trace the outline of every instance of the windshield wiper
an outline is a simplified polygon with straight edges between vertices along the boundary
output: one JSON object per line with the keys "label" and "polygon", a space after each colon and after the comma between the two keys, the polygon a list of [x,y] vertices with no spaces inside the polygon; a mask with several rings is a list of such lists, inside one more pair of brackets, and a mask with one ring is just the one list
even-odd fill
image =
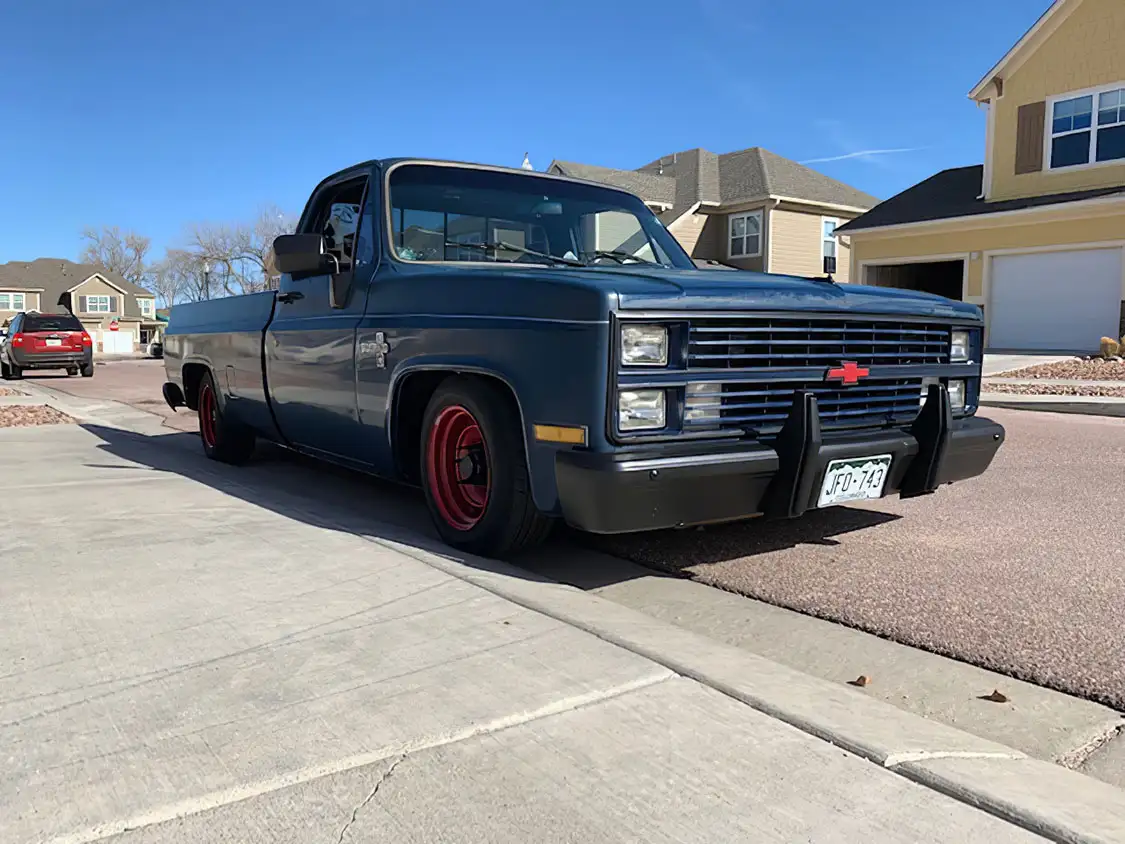
{"label": "windshield wiper", "polygon": [[620,264],[625,264],[627,261],[661,266],[664,266],[658,262],[649,260],[621,250],[597,250],[593,253],[595,258],[602,257],[610,258],[615,260]]}
{"label": "windshield wiper", "polygon": [[553,263],[557,263],[577,267],[585,267],[585,263],[576,259],[553,255],[502,241],[488,242],[476,242],[464,243],[452,241],[445,241],[445,247],[473,249],[484,252],[500,250],[510,251],[529,256],[542,258]]}

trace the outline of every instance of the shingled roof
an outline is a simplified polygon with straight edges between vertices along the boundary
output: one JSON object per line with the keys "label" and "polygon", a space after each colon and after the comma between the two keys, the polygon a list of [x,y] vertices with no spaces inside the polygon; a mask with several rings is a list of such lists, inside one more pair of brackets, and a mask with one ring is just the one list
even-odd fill
{"label": "shingled roof", "polygon": [[621,170],[593,165],[555,160],[550,167],[556,169],[563,175],[618,187],[635,194],[648,202],[672,204],[675,197],[676,183],[675,179],[633,170]]}
{"label": "shingled roof", "polygon": [[613,169],[570,162],[554,161],[551,166],[564,174],[600,182],[629,190],[648,202],[671,203],[674,209],[661,215],[661,219],[675,219],[698,203],[727,205],[773,197],[782,197],[829,205],[868,209],[878,204],[877,198],[759,146],[723,154],[718,154],[699,148],[674,153],[653,161],[633,171]]}
{"label": "shingled roof", "polygon": [[[6,289],[42,291],[40,299],[41,309],[48,312],[57,307],[61,295],[96,274],[128,294],[126,300],[135,300],[136,296],[153,297],[152,293],[128,280],[111,270],[95,265],[74,263],[65,259],[53,258],[40,258],[30,262],[15,261],[0,265],[0,287]],[[125,315],[139,316],[139,310],[134,302],[127,301]]]}
{"label": "shingled roof", "polygon": [[855,231],[913,223],[928,222],[986,214],[1008,212],[1114,196],[1125,197],[1125,185],[999,201],[987,201],[980,198],[983,170],[981,164],[942,171],[880,204],[873,209],[836,229],[838,233],[845,234]]}

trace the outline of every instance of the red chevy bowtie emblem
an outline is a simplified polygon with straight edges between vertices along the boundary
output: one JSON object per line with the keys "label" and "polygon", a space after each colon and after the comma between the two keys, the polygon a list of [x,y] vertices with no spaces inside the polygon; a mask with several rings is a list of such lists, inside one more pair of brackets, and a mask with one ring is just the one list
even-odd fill
{"label": "red chevy bowtie emblem", "polygon": [[844,385],[853,385],[858,383],[860,379],[869,376],[869,369],[860,367],[856,362],[844,361],[839,368],[830,369],[826,375],[826,380],[831,381],[839,381]]}

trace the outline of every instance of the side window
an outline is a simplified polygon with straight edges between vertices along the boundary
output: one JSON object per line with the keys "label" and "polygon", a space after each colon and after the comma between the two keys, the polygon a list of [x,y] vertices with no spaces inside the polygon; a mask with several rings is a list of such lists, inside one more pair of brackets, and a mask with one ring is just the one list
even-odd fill
{"label": "side window", "polygon": [[353,270],[357,237],[361,214],[361,205],[366,184],[366,178],[337,186],[325,194],[311,229],[324,237],[326,251],[336,257],[341,273]]}

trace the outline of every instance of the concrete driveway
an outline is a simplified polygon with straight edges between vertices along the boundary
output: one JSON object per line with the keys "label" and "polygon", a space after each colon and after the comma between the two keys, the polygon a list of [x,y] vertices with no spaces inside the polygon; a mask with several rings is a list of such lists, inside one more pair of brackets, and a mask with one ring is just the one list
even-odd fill
{"label": "concrete driveway", "polygon": [[[1028,804],[1019,821],[1028,828],[1051,821],[1036,816],[1041,768],[1004,748],[937,728],[830,685],[818,686],[759,660],[745,675],[753,684],[769,678],[773,708],[827,706],[838,728],[877,765],[792,727],[630,649],[509,599],[461,574],[477,568],[502,584],[513,580],[486,560],[452,561],[425,551],[425,539],[388,525],[378,499],[337,507],[331,475],[294,493],[274,482],[279,475],[312,477],[279,460],[237,470],[203,461],[193,437],[152,427],[144,435],[88,423],[0,431],[0,469],[5,477],[0,602],[0,837],[4,844],[118,842],[341,844],[345,842],[768,841],[1029,842],[1039,837],[889,770],[935,758],[933,776],[956,782],[965,776],[948,758],[974,759],[976,784],[995,782],[996,764],[1011,781],[984,802],[1012,807],[1011,789]],[[1116,791],[1045,764],[1102,829],[1125,823],[1125,805]],[[520,593],[574,606],[575,598],[531,580]],[[606,605],[576,593],[589,624],[603,624]],[[660,633],[658,625],[625,620],[624,630]],[[1107,812],[1092,811],[1087,794],[1096,792]],[[716,663],[725,672],[741,658],[736,653]],[[910,726],[907,734],[887,732],[896,719]],[[708,657],[709,648],[694,645],[690,658]]]}
{"label": "concrete driveway", "polygon": [[[1125,463],[1125,420],[1024,413],[990,408],[985,413],[1008,427],[1008,438],[993,468],[982,477],[913,501],[882,500],[863,507],[837,508],[784,524],[752,523],[708,530],[583,540],[588,547],[782,606],[851,626],[1125,710],[1125,638],[1118,634],[1125,601],[1125,570],[1119,565],[1125,493],[1119,470]],[[320,467],[294,473],[291,460],[280,458],[260,467],[279,487],[331,497],[342,507],[377,507],[383,519],[428,534],[430,523],[418,496]],[[56,379],[37,382],[81,396],[111,398],[144,405],[181,430],[195,430],[194,414],[172,414],[157,398],[164,371],[160,361],[133,361],[100,366],[94,379]],[[178,444],[194,453],[199,443],[189,436]]]}

